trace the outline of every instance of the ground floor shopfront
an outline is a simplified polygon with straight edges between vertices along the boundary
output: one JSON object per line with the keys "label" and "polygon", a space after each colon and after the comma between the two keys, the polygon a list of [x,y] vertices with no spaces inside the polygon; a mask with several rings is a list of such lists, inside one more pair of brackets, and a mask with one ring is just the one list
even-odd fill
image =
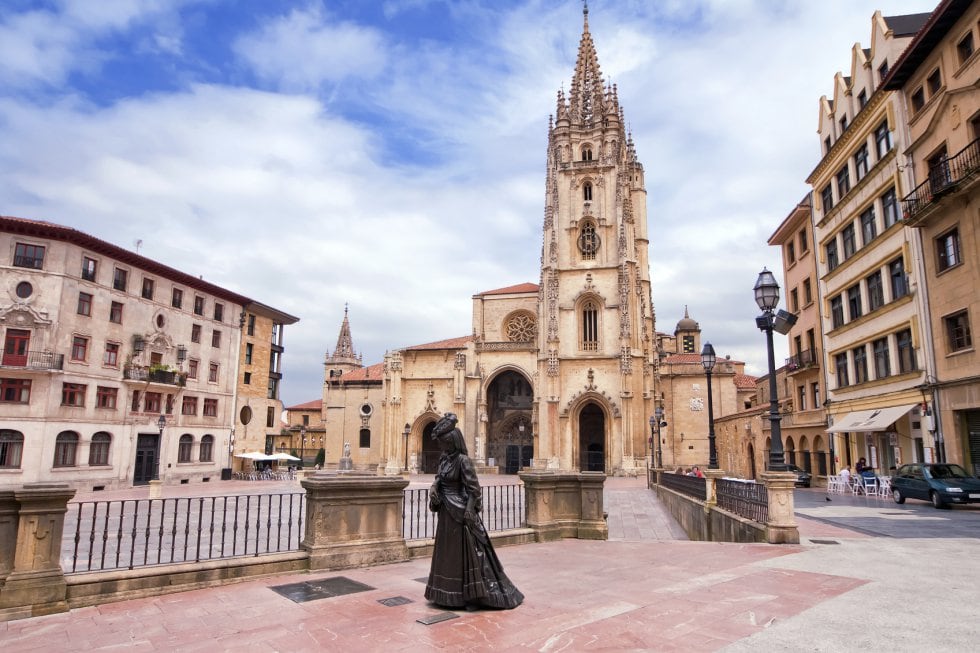
{"label": "ground floor shopfront", "polygon": [[939,459],[935,441],[925,419],[921,402],[908,402],[848,411],[844,405],[836,406],[830,414],[831,425],[827,429],[828,437],[832,438],[836,469],[849,467],[852,471],[861,458],[879,474],[887,474],[902,464],[912,462],[928,462]]}

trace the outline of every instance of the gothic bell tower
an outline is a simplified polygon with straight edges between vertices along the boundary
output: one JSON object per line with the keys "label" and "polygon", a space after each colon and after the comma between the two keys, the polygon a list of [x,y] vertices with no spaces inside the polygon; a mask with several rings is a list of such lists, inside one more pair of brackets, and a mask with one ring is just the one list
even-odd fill
{"label": "gothic bell tower", "polygon": [[570,91],[558,91],[556,114],[549,120],[546,188],[539,293],[538,373],[536,383],[536,453],[552,468],[622,474],[641,473],[648,450],[648,419],[653,413],[655,393],[655,332],[650,280],[644,172],[625,124],[616,86],[603,80],[585,6],[583,29]]}

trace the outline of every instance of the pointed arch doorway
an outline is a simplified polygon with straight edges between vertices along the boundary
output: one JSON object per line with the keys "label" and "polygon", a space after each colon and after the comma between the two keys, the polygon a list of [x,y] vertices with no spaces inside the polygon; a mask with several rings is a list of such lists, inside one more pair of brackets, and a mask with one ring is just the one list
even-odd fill
{"label": "pointed arch doorway", "polygon": [[600,406],[595,403],[591,402],[583,407],[579,415],[579,443],[580,471],[605,471],[605,415]]}
{"label": "pointed arch doorway", "polygon": [[532,424],[533,389],[525,376],[515,371],[507,370],[496,376],[487,387],[487,464],[497,466],[504,474],[515,474],[525,467],[530,467],[534,452],[534,440]]}

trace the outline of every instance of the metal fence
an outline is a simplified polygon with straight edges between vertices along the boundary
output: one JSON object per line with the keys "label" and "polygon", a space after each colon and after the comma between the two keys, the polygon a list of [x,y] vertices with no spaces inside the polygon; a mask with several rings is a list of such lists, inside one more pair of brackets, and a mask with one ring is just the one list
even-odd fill
{"label": "metal fence", "polygon": [[660,477],[662,485],[683,494],[705,501],[706,499],[706,479],[682,474],[662,473]]}
{"label": "metal fence", "polygon": [[717,504],[720,508],[760,523],[767,523],[769,509],[767,488],[763,485],[755,482],[726,479],[715,479],[715,488]]}
{"label": "metal fence", "polygon": [[[482,487],[483,505],[481,515],[486,531],[496,531],[513,529],[522,527],[525,521],[524,487],[520,484],[492,485]],[[403,510],[403,531],[407,540],[431,538],[435,536],[437,521],[436,513],[430,512],[428,506],[428,489],[406,489]]]}
{"label": "metal fence", "polygon": [[302,493],[272,494],[105,501],[89,501],[69,504],[65,526],[66,543],[62,548],[62,566],[67,573],[75,573],[217,559],[298,550],[302,537],[306,495]]}

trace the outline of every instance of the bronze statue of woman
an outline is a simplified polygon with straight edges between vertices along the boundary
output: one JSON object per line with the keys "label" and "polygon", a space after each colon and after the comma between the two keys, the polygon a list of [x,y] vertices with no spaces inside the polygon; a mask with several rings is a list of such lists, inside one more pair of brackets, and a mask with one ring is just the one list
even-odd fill
{"label": "bronze statue of woman", "polygon": [[431,435],[440,445],[442,452],[437,473],[429,494],[429,509],[438,514],[438,519],[430,573],[425,591],[425,598],[442,607],[451,608],[481,607],[511,609],[521,604],[525,597],[506,576],[481,519],[482,495],[478,479],[461,432],[456,426],[458,419],[454,413],[447,413],[435,425]]}

